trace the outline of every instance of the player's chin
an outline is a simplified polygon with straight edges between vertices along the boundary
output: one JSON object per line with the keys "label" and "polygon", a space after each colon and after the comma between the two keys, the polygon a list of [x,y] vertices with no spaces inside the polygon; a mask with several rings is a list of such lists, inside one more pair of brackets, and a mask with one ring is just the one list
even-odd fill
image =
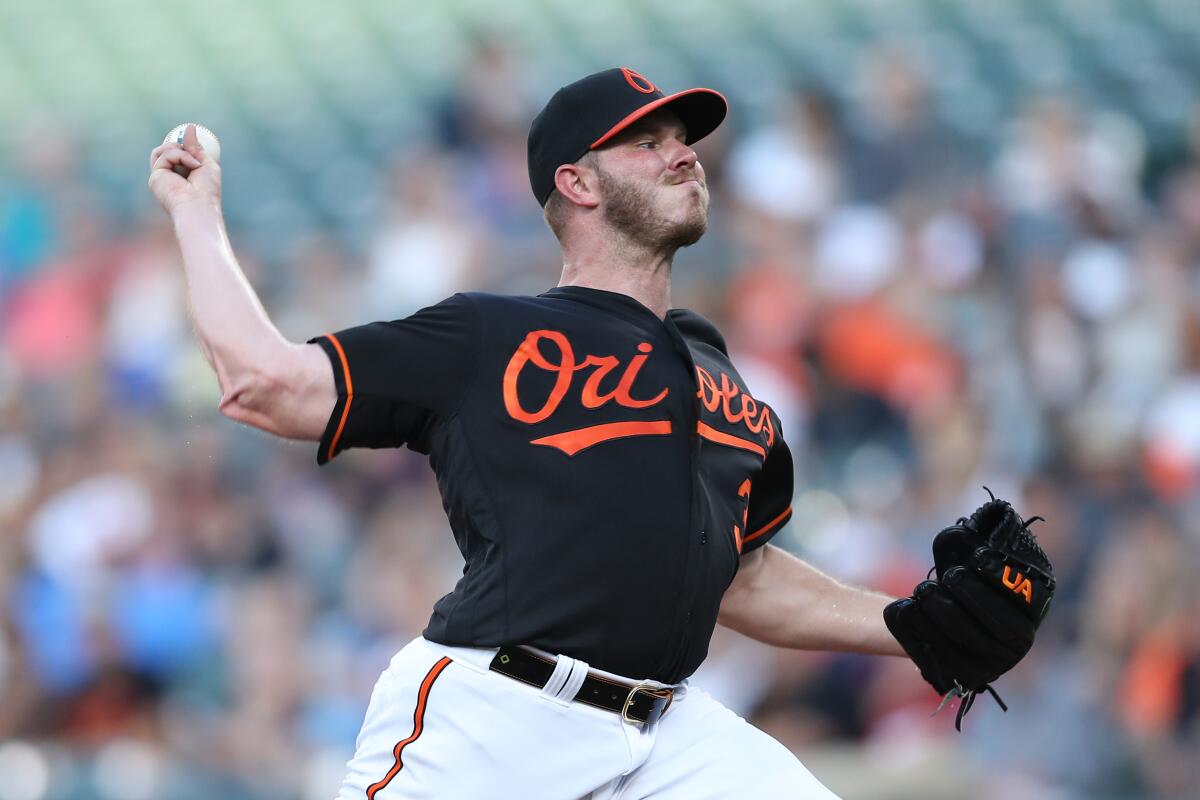
{"label": "player's chin", "polygon": [[691,214],[696,207],[701,208],[702,213],[707,214],[709,203],[709,196],[707,187],[695,181],[686,181],[672,187],[674,194],[671,201],[683,214]]}
{"label": "player's chin", "polygon": [[670,238],[673,245],[677,247],[685,247],[697,242],[707,230],[708,219],[706,203],[703,208],[694,208],[673,226]]}
{"label": "player's chin", "polygon": [[699,207],[701,215],[707,218],[708,211],[710,203],[710,197],[706,186],[696,182],[688,182],[684,184],[689,189],[688,198],[690,203]]}

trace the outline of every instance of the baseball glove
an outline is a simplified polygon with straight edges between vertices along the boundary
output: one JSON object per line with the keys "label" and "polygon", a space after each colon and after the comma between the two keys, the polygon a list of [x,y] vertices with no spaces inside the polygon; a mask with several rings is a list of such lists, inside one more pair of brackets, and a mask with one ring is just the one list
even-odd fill
{"label": "baseball glove", "polygon": [[1050,563],[1028,528],[1039,516],[1024,522],[1010,504],[987,491],[991,499],[966,518],[938,532],[932,544],[937,580],[927,579],[916,586],[913,596],[890,603],[884,610],[884,622],[936,691],[944,696],[938,711],[954,696],[962,698],[956,718],[956,729],[961,730],[961,721],[979,693],[987,690],[1005,711],[1007,707],[989,684],[1017,664],[1030,651],[1037,629],[1048,612],[1056,586]]}

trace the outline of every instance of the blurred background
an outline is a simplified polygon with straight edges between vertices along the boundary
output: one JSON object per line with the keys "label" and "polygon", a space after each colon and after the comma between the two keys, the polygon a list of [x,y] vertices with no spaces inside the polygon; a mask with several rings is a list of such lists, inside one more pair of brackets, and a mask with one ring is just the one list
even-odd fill
{"label": "blurred background", "polygon": [[461,571],[428,466],[411,451],[355,451],[318,471],[315,446],[275,440],[220,417],[216,384],[191,335],[173,232],[145,189],[148,152],[175,123],[200,120],[222,137],[226,210],[239,259],[281,330],[294,341],[373,319],[402,317],[461,288],[536,294],[556,283],[561,262],[526,181],[525,138],[531,116],[557,87],[596,69],[628,64],[670,92],[698,84],[722,90],[733,104],[727,123],[699,147],[713,196],[711,232],[676,259],[674,300],[718,322],[750,387],[780,413],[797,465],[795,520],[775,541],[845,580],[905,595],[928,568],[931,533],[984,500],[983,484],[1048,520],[1034,527],[1060,577],[1055,606],[1030,657],[998,683],[1009,713],[982,698],[956,735],[951,711],[929,718],[937,700],[906,660],[772,651],[718,630],[709,663],[693,679],[782,741],[846,798],[1200,798],[1200,228],[1200,5],[1193,0],[780,0],[653,2],[314,0],[0,0],[0,800],[277,800],[333,797],[376,677]]}

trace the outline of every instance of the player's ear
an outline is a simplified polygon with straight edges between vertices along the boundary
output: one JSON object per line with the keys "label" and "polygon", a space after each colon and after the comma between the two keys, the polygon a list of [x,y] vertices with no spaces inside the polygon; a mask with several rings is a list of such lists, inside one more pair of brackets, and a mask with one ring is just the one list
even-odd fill
{"label": "player's ear", "polygon": [[599,180],[595,171],[583,163],[559,165],[555,173],[555,187],[558,191],[567,201],[575,205],[591,208],[598,206],[600,201],[599,188]]}

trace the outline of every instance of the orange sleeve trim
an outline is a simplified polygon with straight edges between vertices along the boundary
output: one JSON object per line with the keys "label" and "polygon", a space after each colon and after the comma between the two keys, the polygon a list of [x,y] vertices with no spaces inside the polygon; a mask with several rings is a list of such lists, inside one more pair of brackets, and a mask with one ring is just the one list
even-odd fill
{"label": "orange sleeve trim", "polygon": [[697,432],[701,437],[720,444],[753,452],[765,459],[766,451],[760,444],[715,429],[702,422],[697,422]]}
{"label": "orange sleeve trim", "polygon": [[402,768],[402,752],[405,747],[418,739],[423,731],[423,720],[431,687],[438,677],[451,662],[450,658],[442,657],[431,669],[422,682],[419,690],[416,707],[414,713],[414,729],[411,735],[397,743],[393,749],[394,763],[384,778],[368,787],[366,792],[368,800],[374,800],[376,794],[385,788]]}
{"label": "orange sleeve trim", "polygon": [[775,518],[757,530],[744,537],[742,541],[743,546],[757,538],[768,533],[782,525],[792,514],[793,510],[790,505],[787,509]]}
{"label": "orange sleeve trim", "polygon": [[346,393],[346,402],[336,431],[331,440],[326,456],[326,460],[332,460],[336,452],[336,448],[344,429],[346,423],[353,398],[353,386],[347,358],[342,346],[334,334],[330,333],[326,335],[338,354],[342,366]]}

